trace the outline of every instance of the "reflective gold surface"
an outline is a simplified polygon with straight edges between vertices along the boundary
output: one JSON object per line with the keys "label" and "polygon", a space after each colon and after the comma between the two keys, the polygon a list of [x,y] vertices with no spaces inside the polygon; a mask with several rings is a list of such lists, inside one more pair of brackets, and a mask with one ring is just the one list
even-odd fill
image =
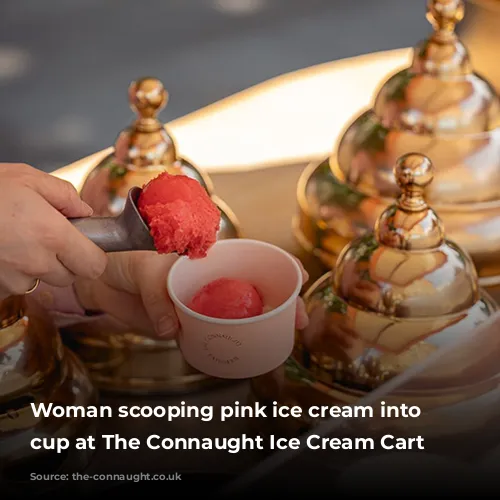
{"label": "reflective gold surface", "polygon": [[427,155],[437,167],[434,181],[427,191],[427,197],[444,222],[448,236],[472,254],[482,285],[491,286],[500,283],[500,197],[497,192],[500,181],[500,100],[490,84],[474,73],[467,51],[454,32],[455,23],[463,16],[463,2],[457,0],[429,2],[428,16],[434,27],[434,34],[415,49],[412,65],[390,77],[381,87],[370,110],[364,112],[350,124],[338,141],[337,147],[329,159],[306,169],[298,184],[299,215],[294,222],[294,230],[298,240],[305,249],[314,254],[329,268],[333,267],[343,246],[354,238],[371,230],[377,218],[400,192],[392,172],[392,166],[398,157],[409,152],[418,152]]}
{"label": "reflective gold surface", "polygon": [[470,257],[453,243],[445,241],[443,226],[439,218],[424,200],[424,188],[432,181],[432,166],[428,159],[420,155],[411,153],[399,159],[395,169],[396,179],[402,191],[397,203],[384,211],[377,221],[373,233],[369,233],[355,240],[343,250],[338,259],[333,276],[333,291],[351,306],[370,312],[398,318],[418,318],[437,317],[462,312],[475,305],[479,298],[476,273]]}
{"label": "reflective gold surface", "polygon": [[[368,106],[379,81],[388,73],[403,65],[408,64],[411,59],[411,49],[404,48],[373,53],[312,66],[273,78],[167,123],[166,128],[175,138],[179,156],[191,159],[193,164],[210,175],[231,174],[237,172],[245,173],[296,165],[324,158],[331,149],[332,136],[336,136],[352,115],[352,110]],[[96,165],[114,150],[111,146],[57,170],[53,174],[74,184],[77,189],[81,189],[83,182]],[[352,81],[356,81],[356,86],[353,90]],[[302,126],[297,125],[298,115]],[[222,139],[224,147],[220,147]]]}
{"label": "reflective gold surface", "polygon": [[15,296],[0,302],[1,327],[0,332],[0,476],[14,487],[19,478],[41,470],[50,472],[76,470],[81,470],[91,458],[91,452],[84,452],[70,449],[56,457],[49,452],[31,449],[30,440],[36,437],[65,437],[70,439],[94,435],[94,424],[89,419],[75,418],[35,417],[30,404],[35,403],[87,406],[96,404],[97,398],[87,372],[79,360],[63,346],[58,332],[51,320],[34,299]]}
{"label": "reflective gold surface", "polygon": [[[268,168],[282,157],[289,163],[307,156],[322,155],[330,146],[332,132],[346,116],[346,110],[369,104],[372,85],[388,71],[406,62],[409,52],[405,49],[359,57],[308,68],[297,73],[285,75],[168,124],[168,129],[172,131],[190,157],[212,173],[217,189],[241,217],[246,235],[276,244],[292,252],[298,251],[290,234],[289,221],[295,207],[294,186],[303,168],[301,164]],[[291,405],[355,403],[365,391],[349,390],[337,383],[326,384],[291,357],[285,365],[255,381],[256,395],[271,402],[276,398]],[[418,391],[418,404],[434,407],[462,399],[475,391],[475,387],[466,387],[471,373],[484,357],[485,350],[471,353],[464,368],[462,355],[448,367],[438,367],[436,371],[448,370],[451,385],[456,384],[456,376],[459,371],[463,389],[452,391],[428,391],[426,397]],[[53,173],[80,187],[91,166],[108,154],[108,149]],[[207,136],[212,139],[231,136],[231,131],[237,131],[245,137],[240,144],[222,150],[215,148],[213,140],[205,141]],[[280,419],[275,422],[277,434],[285,431],[287,425],[292,434],[305,428],[313,422],[306,420]],[[291,119],[291,114],[303,116],[308,134]],[[190,396],[203,399],[202,403],[206,405],[206,398],[217,398],[217,391]],[[119,354],[128,352],[108,350],[109,362],[116,356],[116,364],[120,363]],[[280,129],[278,139],[271,133],[273,128]],[[357,82],[356,89],[349,94],[353,79]],[[231,394],[230,399],[243,401],[244,396],[235,396]],[[256,130],[265,112],[266,122]],[[259,222],[264,218],[270,223],[264,227]],[[407,402],[409,397],[399,397],[399,402]],[[291,111],[289,102],[296,102],[295,108]],[[302,100],[302,95],[314,97]],[[105,337],[95,342],[107,342]],[[334,96],[328,93],[335,88]]]}
{"label": "reflective gold surface", "polygon": [[500,43],[500,2],[497,0],[468,0],[467,7],[468,16],[459,28],[464,41],[469,49],[473,58],[476,70],[487,78],[497,90],[500,90],[500,68],[497,62],[498,55],[497,48]]}
{"label": "reflective gold surface", "polygon": [[[426,359],[440,348],[469,334],[499,309],[489,296],[479,288],[477,275],[471,258],[467,252],[445,237],[443,224],[436,213],[426,202],[424,191],[431,183],[433,175],[432,164],[428,158],[416,153],[409,153],[398,160],[394,170],[394,177],[401,193],[396,202],[384,210],[375,223],[373,231],[356,238],[340,252],[335,269],[318,280],[304,296],[311,323],[304,331],[298,332],[293,356],[281,369],[253,381],[254,397],[261,399],[277,399],[285,404],[289,401],[307,407],[312,404],[351,404],[358,398]],[[405,396],[405,404],[442,405],[468,397],[469,393],[450,384],[455,366],[451,370],[443,369],[427,388]],[[294,426],[307,425],[307,422],[294,422]]]}
{"label": "reflective gold surface", "polygon": [[[142,78],[129,86],[129,104],[138,117],[134,123],[119,134],[112,152],[103,158],[87,177],[81,189],[81,196],[94,210],[95,214],[101,216],[115,216],[122,212],[129,190],[136,185],[140,187],[165,170],[173,175],[182,174],[197,180],[208,192],[221,212],[221,224],[217,239],[237,238],[241,235],[239,224],[234,214],[224,201],[215,195],[210,177],[178,154],[175,142],[156,116],[167,103],[168,95],[160,80],[152,78]],[[102,389],[125,393],[168,393],[200,388],[213,381],[190,367],[185,363],[175,343],[149,339],[133,333],[122,334],[87,330],[83,332],[67,332],[64,338],[85,362],[95,383]]]}
{"label": "reflective gold surface", "polygon": [[[105,157],[88,176],[81,190],[81,197],[90,204],[98,215],[107,216],[115,216],[123,210],[127,194],[131,187],[141,187],[150,180],[165,171],[174,174],[186,175],[200,182],[212,196],[213,186],[210,177],[186,160],[178,156],[175,142],[158,119],[157,115],[167,103],[168,95],[161,82],[153,78],[145,78],[132,83],[129,88],[129,105],[138,116],[133,124],[119,134],[112,153]],[[230,212],[222,216],[226,222],[219,234],[220,239],[237,237],[239,233],[238,224],[233,214]]]}

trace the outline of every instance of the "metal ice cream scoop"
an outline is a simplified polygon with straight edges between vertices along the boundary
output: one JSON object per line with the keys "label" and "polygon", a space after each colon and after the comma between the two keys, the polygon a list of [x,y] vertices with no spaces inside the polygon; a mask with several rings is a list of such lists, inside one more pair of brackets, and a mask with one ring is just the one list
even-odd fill
{"label": "metal ice cream scoop", "polygon": [[142,191],[140,187],[133,187],[128,193],[124,209],[117,217],[94,217],[70,219],[70,221],[77,229],[105,252],[114,252],[140,250],[155,250],[154,242],[147,225],[141,216],[137,208],[137,202]]}

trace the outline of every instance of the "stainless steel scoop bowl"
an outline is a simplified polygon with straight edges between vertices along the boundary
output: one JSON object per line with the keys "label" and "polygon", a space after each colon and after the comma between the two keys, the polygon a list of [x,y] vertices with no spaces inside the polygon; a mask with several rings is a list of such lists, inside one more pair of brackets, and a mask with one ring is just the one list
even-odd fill
{"label": "stainless steel scoop bowl", "polygon": [[94,217],[70,219],[70,221],[79,231],[93,242],[105,252],[115,252],[139,250],[155,250],[154,242],[147,225],[138,211],[137,204],[142,189],[138,187],[133,187],[129,192],[126,201],[124,209],[117,217]]}

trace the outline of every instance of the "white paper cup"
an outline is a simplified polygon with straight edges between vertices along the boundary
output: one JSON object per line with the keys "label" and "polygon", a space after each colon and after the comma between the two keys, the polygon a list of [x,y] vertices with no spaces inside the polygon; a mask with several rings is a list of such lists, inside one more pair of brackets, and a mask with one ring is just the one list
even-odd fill
{"label": "white paper cup", "polygon": [[[168,292],[175,306],[181,327],[181,332],[178,339],[180,349],[187,362],[201,372],[218,378],[235,379],[255,377],[273,370],[282,364],[292,352],[294,341],[296,301],[302,287],[302,275],[300,267],[291,255],[276,246],[260,241],[245,239],[232,239],[217,242],[203,259],[191,260],[186,257],[179,258],[172,267],[167,280]],[[221,319],[204,316],[191,310],[187,306],[195,294],[205,285],[219,278],[241,279],[252,283],[262,296],[265,307],[272,308],[268,313],[245,319]]]}

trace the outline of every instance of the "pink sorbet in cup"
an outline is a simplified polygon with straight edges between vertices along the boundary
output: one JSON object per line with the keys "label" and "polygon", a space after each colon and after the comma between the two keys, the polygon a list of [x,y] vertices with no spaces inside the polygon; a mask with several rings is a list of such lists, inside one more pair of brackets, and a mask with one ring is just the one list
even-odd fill
{"label": "pink sorbet in cup", "polygon": [[289,254],[276,246],[260,241],[234,238],[216,242],[203,259],[178,258],[173,265],[167,279],[167,289],[176,311],[181,328],[177,340],[180,349],[187,363],[200,372],[215,377],[227,379],[246,379],[262,375],[282,366],[293,350],[295,334],[296,301],[302,287],[302,272],[296,260]]}
{"label": "pink sorbet in cup", "polygon": [[194,296],[189,303],[188,307],[194,311],[205,316],[222,319],[240,319],[253,317],[263,314],[264,309],[262,297],[253,284],[243,280],[224,278],[219,278],[202,287]]}

